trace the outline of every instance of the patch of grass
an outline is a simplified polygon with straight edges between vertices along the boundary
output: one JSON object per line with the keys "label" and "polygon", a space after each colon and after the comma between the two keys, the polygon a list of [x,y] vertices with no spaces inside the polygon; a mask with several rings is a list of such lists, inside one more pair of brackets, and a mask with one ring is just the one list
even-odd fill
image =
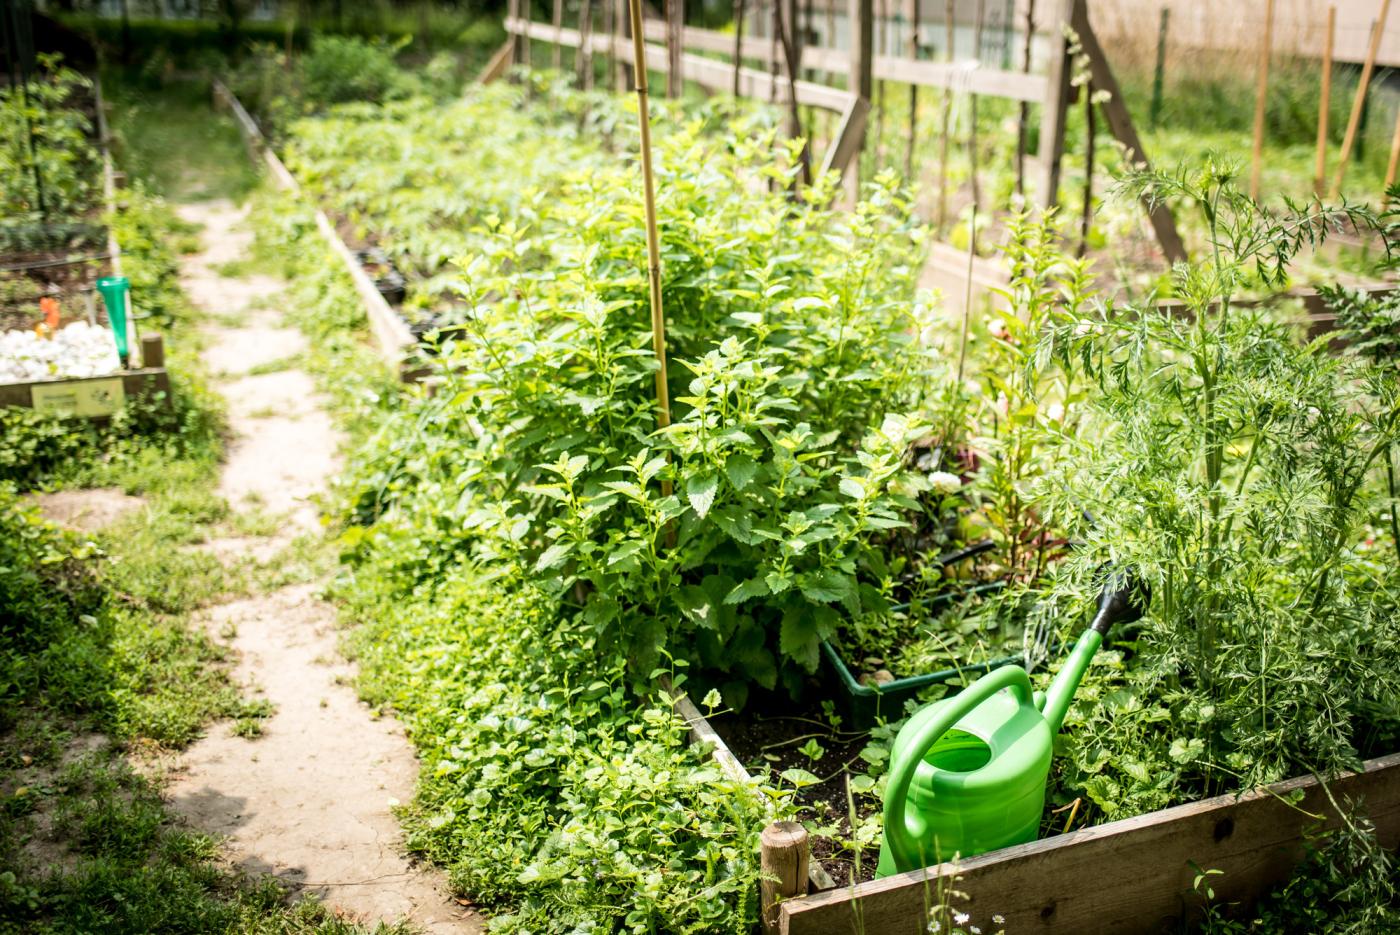
{"label": "patch of grass", "polygon": [[128,173],[148,183],[174,201],[226,199],[239,203],[257,186],[257,175],[248,159],[240,135],[230,120],[212,119],[209,86],[204,81],[171,82],[157,92],[144,90],[116,71],[104,73],[104,89],[114,104],[112,125],[119,159]]}
{"label": "patch of grass", "polygon": [[247,369],[246,375],[254,376],[286,371],[298,367],[302,362],[302,355],[288,355],[288,356],[262,362]]}
{"label": "patch of grass", "polygon": [[[0,802],[0,867],[0,934],[49,935],[168,932],[307,933],[342,935],[368,931],[365,927],[340,919],[313,899],[289,904],[282,889],[272,879],[255,880],[219,865],[216,840],[183,827],[169,818],[155,783],[137,774],[121,758],[105,748],[72,756],[66,763],[26,767],[27,786],[6,789]],[[67,733],[59,723],[40,721],[35,731],[50,743],[63,744]],[[380,935],[407,935],[406,926],[377,928]]]}

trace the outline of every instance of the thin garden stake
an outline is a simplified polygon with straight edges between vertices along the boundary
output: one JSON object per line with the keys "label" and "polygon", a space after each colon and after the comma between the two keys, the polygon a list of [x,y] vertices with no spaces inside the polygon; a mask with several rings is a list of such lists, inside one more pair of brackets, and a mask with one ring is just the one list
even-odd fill
{"label": "thin garden stake", "polygon": [[969,241],[964,310],[960,341],[957,375],[957,382],[961,384],[964,373],[972,310],[973,280],[973,270],[976,253],[976,236],[977,206],[973,203],[969,231]]}
{"label": "thin garden stake", "polygon": [[[970,176],[972,200],[975,207],[980,204],[982,194],[979,178],[978,100],[978,95],[972,90],[969,94],[969,131],[968,146],[970,165]],[[985,21],[985,0],[977,0],[976,13],[976,22],[974,34],[974,56],[976,67],[980,67],[983,51],[983,37]]]}
{"label": "thin garden stake", "polygon": [[562,30],[564,5],[563,0],[553,0],[551,24],[554,32],[551,66],[555,71],[561,70],[562,52],[562,45],[560,41],[560,34]]}
{"label": "thin garden stake", "polygon": [[1322,63],[1321,83],[1314,179],[1314,192],[1320,199],[1325,191],[1326,159],[1335,30],[1336,14],[1336,6],[1329,6],[1328,11]]}
{"label": "thin garden stake", "polygon": [[[1027,130],[1029,119],[1029,103],[1022,101],[1019,106],[1017,132],[1017,145],[1015,157],[1015,165],[1016,177],[1015,190],[1018,195],[1024,195],[1025,167],[1025,160],[1028,143]],[[1035,0],[1027,0],[1025,23],[1025,38],[1023,50],[1023,72],[1030,73],[1031,61],[1034,32]]]}
{"label": "thin garden stake", "polygon": [[1165,64],[1170,8],[1163,6],[1160,11],[1159,28],[1149,118],[1151,128],[1156,129],[1159,122],[1163,99]]}
{"label": "thin garden stake", "polygon": [[1400,111],[1397,111],[1396,124],[1392,139],[1384,185],[1384,190],[1388,190],[1395,182],[1397,171],[1397,164],[1400,160]]}
{"label": "thin garden stake", "polygon": [[1380,12],[1373,29],[1367,55],[1355,94],[1348,124],[1342,145],[1337,172],[1331,192],[1331,198],[1336,199],[1339,195],[1361,119],[1369,83],[1388,16],[1391,0],[1381,0]]}
{"label": "thin garden stake", "polygon": [[1251,199],[1258,200],[1262,168],[1262,150],[1265,128],[1268,75],[1270,60],[1274,14],[1274,0],[1265,0],[1266,8],[1264,30],[1259,53],[1253,133],[1253,143],[1249,195]]}
{"label": "thin garden stake", "polygon": [[[944,88],[942,94],[942,117],[939,169],[939,186],[937,220],[938,230],[944,229],[947,220],[948,202],[948,172],[949,168],[952,103],[953,91],[951,85]],[[954,0],[946,0],[945,9],[945,60],[951,64],[954,60],[954,19],[956,7]]]}
{"label": "thin garden stake", "polygon": [[[670,412],[665,343],[665,326],[662,302],[659,242],[655,200],[649,120],[648,77],[641,0],[628,0],[635,63],[634,74],[638,103],[648,260],[653,345],[658,367],[655,379],[658,408],[658,427],[664,429],[670,425]],[[663,492],[669,496],[671,485],[663,483]]]}
{"label": "thin garden stake", "polygon": [[742,47],[745,13],[745,0],[734,0],[734,17],[735,27],[734,50],[733,96],[738,99],[741,87],[740,82],[743,57],[742,52]]}
{"label": "thin garden stake", "polygon": [[1086,127],[1085,172],[1081,221],[1080,239],[1076,255],[1082,258],[1087,252],[1093,216],[1093,185],[1095,165],[1096,134],[1097,130],[1096,109],[1093,98],[1094,89],[1092,81],[1083,87]]}
{"label": "thin garden stake", "polygon": [[[917,138],[918,94],[918,86],[912,83],[909,87],[909,132],[906,143],[905,164],[904,170],[905,176],[912,184],[914,177],[914,155]],[[911,7],[910,18],[910,31],[907,54],[911,61],[917,60],[919,56],[921,8],[919,0],[910,0]]]}

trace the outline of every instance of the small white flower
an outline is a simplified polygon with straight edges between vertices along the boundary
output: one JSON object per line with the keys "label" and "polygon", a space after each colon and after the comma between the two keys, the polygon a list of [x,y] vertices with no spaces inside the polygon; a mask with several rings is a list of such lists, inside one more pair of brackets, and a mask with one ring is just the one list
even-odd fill
{"label": "small white flower", "polygon": [[1053,422],[1059,422],[1063,420],[1065,413],[1065,408],[1062,403],[1055,401],[1048,404],[1045,411],[1046,418]]}
{"label": "small white flower", "polygon": [[992,922],[998,925],[1004,924],[1005,920],[1003,916],[999,914],[994,914],[992,917]]}
{"label": "small white flower", "polygon": [[933,490],[939,494],[947,496],[958,492],[962,486],[962,481],[958,475],[944,471],[934,471],[927,476]]}
{"label": "small white flower", "polygon": [[970,914],[965,913],[954,910],[953,913],[953,918],[956,924],[961,925],[959,926],[966,924],[970,919]]}

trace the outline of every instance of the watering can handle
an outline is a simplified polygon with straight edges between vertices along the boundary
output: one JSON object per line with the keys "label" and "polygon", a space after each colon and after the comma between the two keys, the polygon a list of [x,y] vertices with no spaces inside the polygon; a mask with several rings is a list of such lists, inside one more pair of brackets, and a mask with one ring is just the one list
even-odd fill
{"label": "watering can handle", "polygon": [[923,864],[919,846],[910,839],[905,821],[907,798],[910,786],[918,766],[929,749],[974,708],[1002,689],[1010,689],[1023,705],[1034,705],[1032,690],[1027,672],[1019,666],[1005,666],[985,675],[952,699],[912,738],[908,748],[914,755],[902,759],[891,774],[886,790],[884,812],[884,829],[896,866],[901,870],[912,869]]}

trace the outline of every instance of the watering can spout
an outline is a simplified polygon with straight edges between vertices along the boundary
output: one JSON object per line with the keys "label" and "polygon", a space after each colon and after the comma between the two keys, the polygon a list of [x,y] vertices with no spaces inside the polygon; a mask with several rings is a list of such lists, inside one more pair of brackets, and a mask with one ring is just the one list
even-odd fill
{"label": "watering can spout", "polygon": [[1095,654],[1114,624],[1134,622],[1142,616],[1150,600],[1150,591],[1147,585],[1130,572],[1110,569],[1104,586],[1100,594],[1096,613],[1088,628],[1079,637],[1069,657],[1044,696],[1042,711],[1052,733],[1058,733],[1073,697]]}

